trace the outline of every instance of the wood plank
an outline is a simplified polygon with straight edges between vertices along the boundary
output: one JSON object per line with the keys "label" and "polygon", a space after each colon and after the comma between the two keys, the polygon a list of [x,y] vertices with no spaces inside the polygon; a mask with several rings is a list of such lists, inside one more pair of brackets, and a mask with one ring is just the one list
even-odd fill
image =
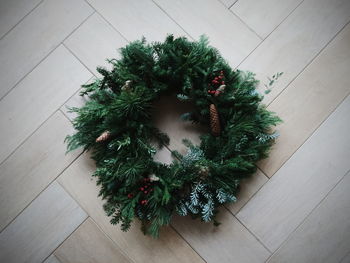
{"label": "wood plank", "polygon": [[283,123],[277,127],[281,134],[268,159],[262,161],[259,166],[270,178],[283,164],[300,146],[341,102],[350,92],[350,80],[348,76],[350,75],[350,25],[347,25],[342,31],[287,89],[269,106],[269,110],[276,112],[283,119]]}
{"label": "wood plank", "polygon": [[47,121],[12,154],[0,167],[1,174],[0,175],[0,231],[13,219],[72,162],[78,156],[78,151],[66,155],[66,146],[63,142],[66,135],[73,133],[73,130],[69,121],[64,117],[62,113],[57,112]]}
{"label": "wood plank", "polygon": [[215,227],[212,223],[205,223],[198,220],[193,220],[189,217],[182,217],[178,216],[173,219],[173,224],[176,229],[199,254],[204,258],[206,262],[211,263],[220,262],[225,263],[238,262],[243,263],[264,262],[268,258],[270,254],[248,230],[234,217],[224,208],[220,210],[217,220],[222,223],[219,227]]}
{"label": "wood plank", "polygon": [[56,247],[63,241],[86,219],[87,215],[79,206],[63,189],[58,183],[54,182],[17,217],[0,235],[0,261],[8,263],[29,262],[37,263],[42,261],[51,254]]}
{"label": "wood plank", "polygon": [[[78,115],[74,112],[70,112],[69,108],[75,107],[79,108],[83,106],[84,106],[88,99],[87,96],[80,96],[80,94],[79,94],[81,90],[78,90],[72,97],[67,100],[65,104],[60,107],[61,112],[71,121],[73,121],[77,116]],[[90,83],[90,81],[87,82]]]}
{"label": "wood plank", "polygon": [[276,253],[272,257],[269,261],[278,263],[285,262],[289,263],[294,262],[299,263],[318,262],[339,263],[350,250],[350,191],[350,173],[348,173],[320,204],[297,229]]}
{"label": "wood plank", "polygon": [[89,217],[54,253],[59,259],[61,263],[108,263],[113,262],[124,263],[131,262],[127,258],[111,239],[108,238],[98,227]]}
{"label": "wood plank", "polygon": [[257,172],[250,177],[242,180],[240,184],[240,190],[236,197],[237,197],[237,201],[234,203],[230,204],[226,206],[233,214],[237,214],[242,207],[250,200],[255,193],[259,191],[259,190],[268,180],[268,179],[258,168]]}
{"label": "wood plank", "polygon": [[210,43],[217,48],[228,61],[232,67],[236,67],[261,41],[258,36],[244,25],[241,21],[219,2],[216,0],[195,0],[191,1],[181,0],[177,1],[165,0],[155,0],[155,2],[161,6],[184,30],[194,38],[198,39],[200,35],[205,34],[210,37]]}
{"label": "wood plank", "polygon": [[45,0],[42,4],[26,17],[8,34],[0,41],[0,79],[3,81],[0,89],[0,99],[43,59],[86,18],[93,12],[89,5],[82,0],[71,1],[67,0],[58,1],[54,0]]}
{"label": "wood plank", "polygon": [[57,258],[56,256],[52,254],[52,255],[48,258],[42,263],[61,263]]}
{"label": "wood plank", "polygon": [[0,0],[0,38],[1,38],[12,28],[26,15],[38,5],[41,1],[42,0],[29,0],[25,1],[19,0],[10,0],[12,1],[4,0]]}
{"label": "wood plank", "polygon": [[264,39],[286,18],[303,0],[286,0],[282,1],[276,0],[263,0],[259,1],[249,0],[239,0],[229,9],[243,20],[246,24],[256,32],[260,37]]}
{"label": "wood plank", "polygon": [[167,34],[173,34],[177,36],[182,36],[186,33],[173,21],[156,5],[150,0],[146,0],[142,1],[134,0],[125,1],[121,0],[88,0],[88,2],[122,34],[128,41],[139,40],[143,35],[150,41],[163,41]]}
{"label": "wood plank", "polygon": [[117,50],[127,44],[127,41],[104,20],[99,14],[95,13],[64,42],[67,47],[79,58],[82,63],[88,67],[90,71],[97,75],[96,66],[103,66],[109,69],[113,68],[107,63],[106,59],[116,58],[120,57]]}
{"label": "wood plank", "polygon": [[220,2],[221,2],[228,8],[229,8],[236,2],[238,1],[236,0],[220,0]]}
{"label": "wood plank", "polygon": [[260,190],[245,206],[237,215],[240,220],[249,229],[272,251],[276,250],[337,183],[350,168],[349,160],[350,154],[350,138],[348,134],[350,127],[349,115],[350,109],[350,97],[348,96],[344,102],[333,113],[284,165]]}
{"label": "wood plank", "polygon": [[0,139],[0,163],[13,151],[42,123],[52,114],[72,95],[78,90],[81,84],[86,82],[92,76],[74,56],[67,51],[64,47],[60,46],[24,79],[4,98],[0,101],[0,129],[2,135]]}
{"label": "wood plank", "polygon": [[158,240],[143,235],[139,228],[140,226],[137,221],[128,232],[122,232],[119,227],[111,225],[108,218],[102,208],[103,202],[99,197],[97,197],[99,190],[95,183],[95,179],[91,179],[91,175],[96,168],[86,153],[77,159],[59,178],[58,180],[64,187],[79,203],[87,212],[90,216],[98,225],[122,250],[129,258],[135,262],[182,262],[186,263],[197,262],[203,262],[202,260],[182,238],[170,227],[163,229]]}
{"label": "wood plank", "polygon": [[261,84],[258,89],[263,93],[266,89],[263,84],[268,82],[267,77],[271,77],[278,72],[285,72],[273,87],[270,93],[265,96],[264,102],[268,104],[281,93],[286,86],[297,76],[328,43],[345,25],[350,20],[350,1],[346,0],[306,0],[262,43],[239,67],[243,70],[248,70],[256,73],[257,79],[261,80]]}

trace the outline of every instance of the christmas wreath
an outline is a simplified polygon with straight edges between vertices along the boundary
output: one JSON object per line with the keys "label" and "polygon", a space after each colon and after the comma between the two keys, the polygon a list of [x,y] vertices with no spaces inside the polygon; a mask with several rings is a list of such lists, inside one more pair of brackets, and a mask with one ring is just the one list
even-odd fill
{"label": "christmas wreath", "polygon": [[[257,82],[254,78],[254,74],[232,69],[215,48],[208,45],[208,40],[202,36],[199,41],[192,42],[183,37],[177,38],[169,35],[164,42],[156,42],[149,44],[144,39],[132,42],[120,50],[121,58],[108,60],[112,65],[112,70],[98,68],[101,78],[88,85],[84,85],[81,94],[89,97],[84,107],[70,109],[78,114],[73,124],[77,132],[71,136],[67,136],[68,151],[81,147],[91,151],[97,167],[93,175],[97,177],[97,184],[101,187],[100,194],[105,201],[104,208],[112,224],[121,223],[122,230],[127,230],[135,217],[141,221],[144,233],[158,236],[160,227],[170,223],[172,216],[176,213],[182,216],[190,215],[194,218],[200,217],[204,222],[213,221],[216,226],[215,216],[220,205],[235,201],[240,181],[256,171],[256,162],[266,156],[277,135],[270,129],[281,120],[261,104],[262,97],[256,90]],[[187,154],[183,155],[173,150],[174,161],[169,165],[153,160],[157,148],[169,144],[169,137],[152,124],[153,103],[163,94],[175,94],[179,100],[192,102],[194,110],[181,116],[186,121],[191,121],[208,127],[208,132],[202,135],[200,145],[195,145],[184,138],[184,143],[188,148]]]}

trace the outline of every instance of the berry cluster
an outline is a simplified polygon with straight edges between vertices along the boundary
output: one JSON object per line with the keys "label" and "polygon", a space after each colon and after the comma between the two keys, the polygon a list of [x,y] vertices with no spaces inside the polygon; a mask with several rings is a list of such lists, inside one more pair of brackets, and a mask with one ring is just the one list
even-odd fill
{"label": "berry cluster", "polygon": [[224,82],[225,77],[223,71],[220,71],[220,75],[215,77],[208,86],[209,86],[208,93],[209,94],[217,96],[222,92],[223,92],[223,88],[222,88],[225,84],[225,80]]}
{"label": "berry cluster", "polygon": [[[153,191],[153,188],[151,186],[151,182],[149,178],[144,178],[143,181],[143,183],[138,190],[141,191],[141,192],[144,196],[149,194],[149,193]],[[146,205],[148,202],[147,198],[140,201],[141,206],[142,205]],[[126,196],[130,199],[134,197],[134,194],[132,193],[130,193]]]}

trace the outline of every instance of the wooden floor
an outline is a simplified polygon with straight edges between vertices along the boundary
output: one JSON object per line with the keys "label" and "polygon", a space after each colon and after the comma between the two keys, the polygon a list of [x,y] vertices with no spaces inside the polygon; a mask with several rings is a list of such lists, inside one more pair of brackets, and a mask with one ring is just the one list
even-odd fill
{"label": "wooden floor", "polygon": [[[350,262],[350,86],[350,0],[190,0],[0,0],[0,262],[66,263],[89,262],[148,263],[239,262],[297,262]],[[64,137],[74,131],[70,122],[74,117],[65,106],[81,106],[85,101],[77,95],[81,85],[97,76],[96,65],[106,65],[105,58],[117,57],[116,49],[144,35],[148,40],[163,40],[167,33],[196,39],[205,33],[233,67],[253,71],[261,82],[259,89],[263,93],[269,76],[277,72],[285,72],[264,100],[270,110],[277,112],[285,122],[277,128],[281,134],[269,158],[259,163],[259,171],[251,178],[243,182],[237,203],[222,208],[218,219],[223,224],[217,228],[182,217],[175,217],[170,227],[164,228],[158,241],[141,235],[137,222],[127,234],[111,225],[102,208],[103,202],[97,197],[98,189],[90,175],[95,168],[88,155],[78,151],[65,155]],[[170,148],[185,151],[180,140],[186,137],[198,142],[198,131],[179,121],[179,114],[187,109],[181,109],[167,97],[157,105],[161,111],[154,119],[158,126],[171,136]],[[169,151],[163,150],[156,155],[161,162],[171,162]]]}

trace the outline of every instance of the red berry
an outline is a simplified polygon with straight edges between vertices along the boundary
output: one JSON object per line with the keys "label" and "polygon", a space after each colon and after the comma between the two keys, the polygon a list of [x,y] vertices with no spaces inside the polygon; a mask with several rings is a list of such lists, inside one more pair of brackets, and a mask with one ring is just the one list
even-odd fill
{"label": "red berry", "polygon": [[139,189],[142,191],[144,191],[144,188],[142,187]]}
{"label": "red berry", "polygon": [[147,194],[148,192],[149,191],[144,191],[144,194]]}
{"label": "red berry", "polygon": [[133,194],[129,193],[128,196],[129,199],[133,197]]}
{"label": "red berry", "polygon": [[145,185],[144,188],[148,188],[148,185]]}
{"label": "red berry", "polygon": [[141,203],[142,205],[146,205],[148,201],[146,200],[142,200]]}
{"label": "red berry", "polygon": [[225,83],[225,81],[222,81],[221,84],[224,85]]}

